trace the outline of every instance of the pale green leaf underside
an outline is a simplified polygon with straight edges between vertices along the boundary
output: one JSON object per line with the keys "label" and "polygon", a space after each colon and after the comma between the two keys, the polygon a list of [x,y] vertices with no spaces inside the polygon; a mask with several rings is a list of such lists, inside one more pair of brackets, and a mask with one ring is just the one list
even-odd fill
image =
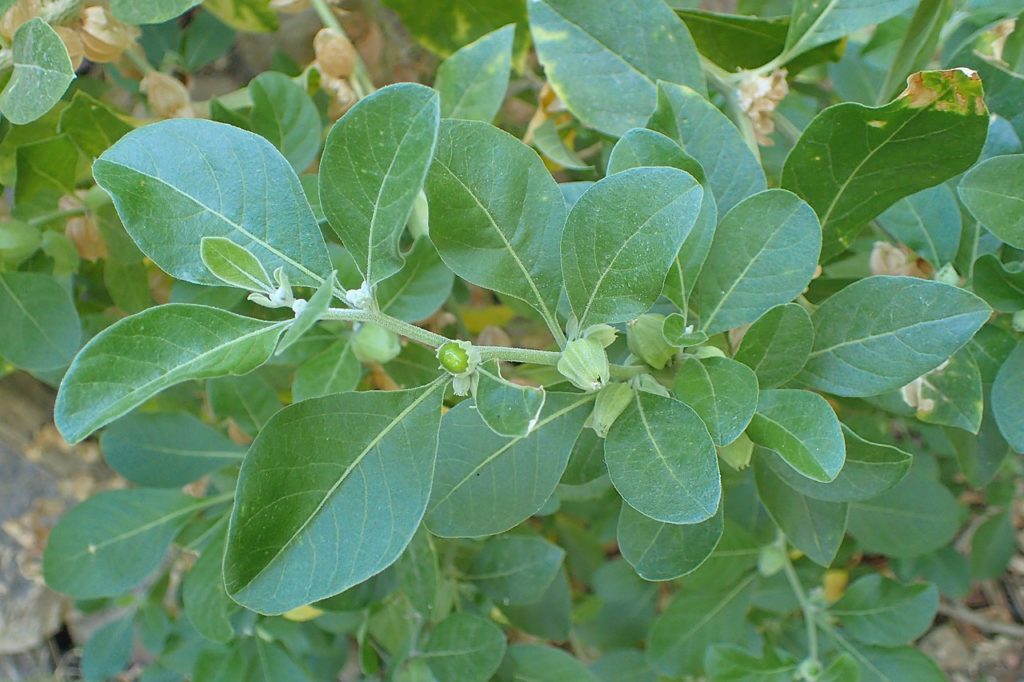
{"label": "pale green leaf underside", "polygon": [[404,83],[386,87],[360,101],[335,124],[326,140],[319,176],[320,199],[327,219],[353,257],[364,278],[371,286],[397,272],[404,262],[399,250],[399,240],[424,181],[437,140],[440,107],[437,92],[418,84]]}
{"label": "pale green leaf underside", "polygon": [[238,489],[230,523],[224,567],[226,589],[234,600],[259,613],[276,614],[338,593],[369,578],[393,563],[411,540],[426,510],[434,467],[443,383],[436,381],[424,388],[402,391],[349,392],[312,399],[287,407],[270,420],[252,445],[240,473]]}
{"label": "pale green leaf underside", "polygon": [[724,515],[721,507],[712,518],[700,523],[681,525],[663,523],[645,516],[627,504],[622,504],[617,527],[617,541],[622,555],[643,579],[651,581],[673,580],[692,572],[701,566],[714,550],[722,536],[724,528]]}
{"label": "pale green leaf underside", "polygon": [[613,425],[605,441],[605,456],[611,481],[627,503],[641,513],[658,521],[680,524],[698,523],[712,517],[717,511],[721,497],[721,484],[716,450],[706,427],[694,411],[680,401],[644,392],[636,392],[634,399]]}
{"label": "pale green leaf underside", "polygon": [[962,289],[937,282],[908,277],[874,276],[853,283],[827,299],[811,314],[815,330],[814,346],[799,380],[815,388],[845,396],[871,396],[899,388],[938,366],[966,343],[988,318],[991,311],[983,301]]}
{"label": "pale green leaf underside", "polygon": [[116,17],[122,21],[131,24],[150,24],[163,23],[180,15],[189,9],[199,4],[203,0],[143,0],[111,0],[111,10]]}
{"label": "pale green leaf underside", "polygon": [[705,82],[697,51],[689,32],[679,18],[658,0],[632,0],[627,11],[613,4],[595,4],[582,0],[529,0],[528,7],[532,34],[548,80],[563,102],[585,124],[607,134],[617,136],[644,124],[655,105],[657,81],[661,80],[680,83],[704,93]]}
{"label": "pale green leaf underside", "polygon": [[251,114],[252,131],[271,141],[298,173],[310,166],[320,149],[322,125],[319,112],[312,99],[303,87],[284,74],[270,71],[259,75],[250,82],[248,89],[253,102]]}
{"label": "pale green leaf underside", "polygon": [[515,384],[504,380],[501,375],[499,362],[493,360],[478,369],[478,381],[474,396],[476,409],[483,421],[498,435],[509,437],[524,437],[538,425],[539,416],[545,402],[545,389]]}
{"label": "pale green leaf underside", "polygon": [[958,187],[959,195],[973,216],[1001,240],[1017,248],[1024,248],[1024,189],[1020,180],[1024,175],[1024,155],[1009,155],[991,158],[974,168],[964,176]]}
{"label": "pale green leaf underside", "polygon": [[0,113],[12,123],[19,125],[27,124],[39,118],[55,106],[75,77],[68,51],[59,36],[45,21],[37,17],[23,24],[14,35],[12,53],[14,69],[10,79],[0,94]]}
{"label": "pale green leaf underside", "polygon": [[440,95],[441,117],[448,118],[492,122],[500,109],[509,83],[515,25],[508,25],[490,33],[461,48],[441,64],[438,68],[434,86]]}
{"label": "pale green leaf underside", "polygon": [[612,323],[630,320],[647,311],[654,303],[661,292],[668,272],[684,240],[693,228],[701,208],[703,189],[691,175],[678,169],[645,167],[632,169],[609,176],[591,186],[576,202],[569,214],[561,240],[562,270],[569,302],[581,329],[596,323]]}
{"label": "pale green leaf underside", "polygon": [[880,23],[901,13],[914,6],[914,0],[796,0],[793,4],[789,30],[785,45],[785,55],[790,59],[818,46],[849,34],[868,25]]}
{"label": "pale green leaf underside", "polygon": [[552,495],[565,469],[574,444],[586,419],[593,397],[576,394],[549,393],[536,424],[528,436],[511,438],[497,435],[485,424],[469,400],[449,411],[442,421],[439,454],[426,524],[430,532],[443,537],[472,537],[505,532],[538,511]]}
{"label": "pale green leaf underside", "polygon": [[166,304],[121,320],[94,337],[79,353],[62,381],[55,408],[55,424],[69,443],[78,442],[100,427],[126,413],[166,388],[184,381],[233,374],[244,374],[263,364],[270,356],[287,322],[267,322],[239,316],[220,309],[188,304]]}
{"label": "pale green leaf underside", "polygon": [[269,273],[282,266],[294,285],[318,286],[331,268],[324,240],[297,178],[288,163],[271,144],[259,136],[228,125],[208,121],[177,119],[148,125],[123,137],[94,163],[93,172],[98,184],[110,194],[126,229],[141,250],[162,269],[178,279],[214,286],[222,283],[207,270],[200,257],[201,239],[216,236],[229,238],[253,253]]}
{"label": "pale green leaf underside", "polygon": [[837,416],[827,401],[819,395],[808,391],[789,389],[774,389],[761,392],[757,410],[746,432],[752,441],[776,452],[796,471],[810,479],[821,482],[829,482],[836,478],[845,461],[845,444]]}

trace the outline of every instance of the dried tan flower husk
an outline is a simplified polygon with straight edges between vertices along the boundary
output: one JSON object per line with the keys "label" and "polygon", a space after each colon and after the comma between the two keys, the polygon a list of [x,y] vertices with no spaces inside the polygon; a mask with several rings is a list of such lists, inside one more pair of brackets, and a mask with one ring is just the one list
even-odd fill
{"label": "dried tan flower husk", "polygon": [[145,75],[140,83],[140,89],[147,97],[150,108],[156,115],[166,118],[191,118],[195,116],[188,90],[183,83],[169,75],[156,71],[152,71]]}
{"label": "dried tan flower husk", "polygon": [[319,31],[314,40],[314,46],[317,66],[324,75],[336,78],[348,78],[354,71],[357,55],[355,48],[349,39],[344,35],[330,28],[324,28]]}
{"label": "dried tan flower husk", "polygon": [[125,50],[132,46],[141,33],[137,27],[126,24],[115,17],[103,6],[93,6],[83,9],[80,21],[79,35],[84,47],[85,56],[93,62],[102,63],[109,63],[117,60]]}
{"label": "dried tan flower husk", "polygon": [[41,4],[40,0],[18,0],[0,19],[0,33],[9,43],[12,39],[14,34],[20,26],[35,17],[41,15]]}

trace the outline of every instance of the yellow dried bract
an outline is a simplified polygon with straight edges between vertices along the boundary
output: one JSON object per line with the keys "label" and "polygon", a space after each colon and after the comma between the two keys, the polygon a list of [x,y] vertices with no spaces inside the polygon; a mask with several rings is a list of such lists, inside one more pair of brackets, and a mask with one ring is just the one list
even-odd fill
{"label": "yellow dried bract", "polygon": [[353,74],[357,57],[355,48],[346,36],[330,28],[324,28],[319,31],[314,40],[314,46],[317,66],[324,75],[335,78],[346,78]]}
{"label": "yellow dried bract", "polygon": [[40,0],[18,0],[0,19],[0,33],[9,43],[19,27],[31,19],[40,15],[41,11],[41,4]]}
{"label": "yellow dried bract", "polygon": [[79,33],[86,57],[93,62],[106,63],[116,61],[126,49],[132,46],[140,34],[138,28],[124,23],[117,19],[103,6],[94,6],[83,9]]}
{"label": "yellow dried bract", "polygon": [[187,88],[178,80],[168,75],[153,70],[145,76],[140,83],[140,90],[147,95],[150,108],[156,115],[166,118],[191,118],[195,116]]}
{"label": "yellow dried bract", "polygon": [[63,42],[68,52],[73,68],[77,69],[82,63],[85,53],[84,45],[78,33],[72,28],[65,26],[54,26],[54,30]]}

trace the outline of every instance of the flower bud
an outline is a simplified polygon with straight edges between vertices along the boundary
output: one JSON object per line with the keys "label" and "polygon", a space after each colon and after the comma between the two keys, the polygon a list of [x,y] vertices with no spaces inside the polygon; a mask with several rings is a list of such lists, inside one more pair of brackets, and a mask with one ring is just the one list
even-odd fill
{"label": "flower bud", "polygon": [[336,78],[347,78],[354,72],[357,55],[356,51],[350,40],[344,35],[330,28],[324,28],[319,31],[314,40],[314,48],[318,67],[326,75]]}
{"label": "flower bud", "polygon": [[774,544],[762,547],[758,557],[758,571],[762,576],[769,577],[776,574],[783,569],[786,563],[787,559],[784,548]]}
{"label": "flower bud", "polygon": [[93,62],[106,63],[116,61],[126,49],[130,48],[140,34],[138,29],[122,22],[112,15],[104,6],[92,6],[84,9],[81,16],[80,38],[84,47],[85,56]]}
{"label": "flower bud", "polygon": [[595,340],[586,338],[581,338],[569,342],[563,351],[557,365],[558,371],[574,385],[585,391],[593,391],[598,390],[608,383],[610,376],[610,368],[608,358],[603,346]]}
{"label": "flower bud", "polygon": [[77,70],[81,64],[85,55],[84,45],[78,33],[70,27],[64,26],[54,26],[53,28],[64,44],[68,52],[72,64],[72,68]]}
{"label": "flower bud", "polygon": [[948,263],[943,266],[935,273],[934,278],[937,281],[954,286],[960,286],[961,282],[961,279],[955,268],[951,263]]}
{"label": "flower bud", "polygon": [[657,314],[645,314],[628,323],[627,344],[633,354],[655,369],[663,369],[675,354],[675,348],[668,343],[662,330],[665,316]]}
{"label": "flower bud", "polygon": [[5,12],[0,20],[0,35],[9,42],[12,40],[14,34],[20,26],[41,14],[41,0],[17,0],[15,4]]}
{"label": "flower bud", "polygon": [[157,115],[166,118],[190,118],[194,117],[188,90],[180,81],[166,74],[152,70],[140,81],[140,90],[147,95],[150,109]]}
{"label": "flower bud", "polygon": [[620,383],[610,383],[599,391],[595,402],[595,406],[590,418],[590,425],[600,438],[605,438],[613,424],[631,402],[634,394],[632,389],[628,384]]}
{"label": "flower bud", "polygon": [[353,354],[363,363],[376,363],[383,364],[389,362],[399,355],[401,348],[399,337],[395,333],[373,324],[366,323],[355,334],[352,341]]}
{"label": "flower bud", "polygon": [[632,379],[632,384],[635,389],[639,391],[655,394],[666,398],[671,397],[669,390],[649,374],[640,374]]}

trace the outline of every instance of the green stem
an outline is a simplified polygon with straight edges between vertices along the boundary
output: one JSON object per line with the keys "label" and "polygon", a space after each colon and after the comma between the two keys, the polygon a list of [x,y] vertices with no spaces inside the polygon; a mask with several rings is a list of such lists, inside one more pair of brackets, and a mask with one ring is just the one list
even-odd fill
{"label": "green stem", "polygon": [[338,308],[329,308],[325,315],[320,319],[371,323],[428,346],[436,348],[450,340],[448,338],[376,311]]}
{"label": "green stem", "polygon": [[[356,50],[354,70],[352,81],[353,88],[360,99],[372,93],[376,90],[365,64]],[[347,36],[336,16],[326,0],[311,0],[312,5],[324,26],[335,31],[343,36]]]}
{"label": "green stem", "polygon": [[137,68],[145,75],[155,70],[144,55],[140,52],[138,47],[134,45],[123,51],[124,56]]}
{"label": "green stem", "polygon": [[82,208],[77,208],[65,210],[61,210],[45,213],[27,220],[28,225],[39,226],[63,218],[80,216],[86,214],[86,210],[83,206]]}
{"label": "green stem", "polygon": [[553,366],[557,364],[561,356],[559,352],[497,346],[479,346],[478,349],[480,353],[481,361],[495,360]]}
{"label": "green stem", "polygon": [[782,555],[784,559],[783,570],[791,588],[798,601],[804,616],[806,626],[810,660],[819,663],[819,654],[816,619],[815,614],[817,609],[810,601],[789,558],[785,539],[780,532],[778,542],[782,550]]}

